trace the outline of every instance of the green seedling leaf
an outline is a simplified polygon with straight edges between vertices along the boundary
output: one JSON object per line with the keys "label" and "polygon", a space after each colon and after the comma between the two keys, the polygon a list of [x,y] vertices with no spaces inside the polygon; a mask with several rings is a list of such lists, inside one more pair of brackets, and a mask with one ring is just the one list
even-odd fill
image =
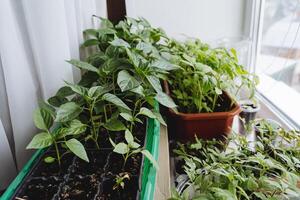
{"label": "green seedling leaf", "polygon": [[106,86],[93,86],[95,87],[91,87],[88,92],[88,96],[92,98],[97,98],[102,95],[112,90],[112,87]]}
{"label": "green seedling leaf", "polygon": [[54,97],[50,97],[48,100],[48,103],[53,106],[56,107],[58,107],[62,105],[63,104],[68,102],[68,99],[64,97],[56,96],[52,96]]}
{"label": "green seedling leaf", "polygon": [[145,107],[142,107],[139,112],[138,114],[144,115],[150,118],[154,118],[155,120],[156,116],[152,111]]}
{"label": "green seedling leaf", "polygon": [[83,145],[76,139],[73,138],[65,142],[66,145],[70,150],[71,151],[77,156],[83,160],[86,160],[84,161],[89,162],[89,160],[87,154]]}
{"label": "green seedling leaf", "polygon": [[125,139],[128,144],[132,143],[133,141],[134,143],[134,138],[131,132],[127,129],[125,131]]}
{"label": "green seedling leaf", "polygon": [[157,162],[148,150],[142,150],[141,152],[152,164],[156,169],[157,170],[159,170],[159,166]]}
{"label": "green seedling leaf", "polygon": [[87,47],[96,45],[100,44],[100,41],[97,39],[88,39],[87,41],[86,39],[82,45],[82,47]]}
{"label": "green seedling leaf", "polygon": [[40,133],[34,136],[33,138],[26,148],[27,149],[40,149],[51,146],[53,144],[53,140],[50,134],[50,133],[49,133],[44,132]]}
{"label": "green seedling leaf", "polygon": [[159,92],[155,97],[156,100],[161,104],[169,108],[173,108],[177,107],[177,106],[171,98],[166,94],[162,92]]}
{"label": "green seedling leaf", "polygon": [[119,143],[115,146],[113,151],[119,154],[123,154],[122,155],[127,153],[129,150],[128,146],[124,143],[122,142],[120,143]]}
{"label": "green seedling leaf", "polygon": [[104,94],[104,96],[103,94],[102,99],[114,104],[119,107],[123,108],[127,110],[131,110],[122,100],[115,95],[108,93]]}
{"label": "green seedling leaf", "polygon": [[81,113],[83,108],[76,104],[77,103],[71,102],[67,102],[69,103],[64,104],[59,107],[57,111],[57,115],[55,121],[60,122],[66,122],[74,119]]}
{"label": "green seedling leaf", "polygon": [[117,146],[116,145],[114,141],[110,138],[109,139],[109,140],[113,147]]}
{"label": "green seedling leaf", "polygon": [[75,119],[71,121],[70,124],[68,128],[64,128],[65,130],[61,136],[62,137],[69,135],[78,135],[86,131],[87,125],[82,123],[80,123],[82,122],[76,119]]}
{"label": "green seedling leaf", "polygon": [[127,113],[120,113],[120,116],[126,120],[127,121],[133,122],[134,120],[133,116],[131,114]]}
{"label": "green seedling leaf", "polygon": [[139,86],[130,90],[130,91],[140,95],[143,97],[145,97],[144,90],[144,89],[140,84]]}
{"label": "green seedling leaf", "polygon": [[48,110],[41,108],[34,110],[34,122],[37,128],[44,130],[47,130],[52,126],[53,122],[53,117],[51,113]]}
{"label": "green seedling leaf", "polygon": [[86,62],[84,62],[77,60],[72,59],[68,61],[67,62],[81,69],[90,71],[98,73],[99,70],[97,70],[99,69],[90,64]]}
{"label": "green seedling leaf", "polygon": [[63,97],[67,97],[74,94],[74,92],[69,86],[65,86],[63,87],[62,87],[57,91],[56,96]]}
{"label": "green seedling leaf", "polygon": [[70,89],[74,92],[80,95],[81,96],[85,96],[87,93],[87,88],[83,87],[79,85],[69,83],[65,81],[65,82]]}
{"label": "green seedling leaf", "polygon": [[49,164],[55,162],[56,159],[53,157],[49,156],[45,158],[44,161],[44,162]]}
{"label": "green seedling leaf", "polygon": [[159,122],[165,126],[167,126],[167,125],[160,113],[156,112],[153,112],[153,113],[156,117],[156,118]]}
{"label": "green seedling leaf", "polygon": [[158,60],[156,60],[151,64],[152,66],[153,67],[164,70],[169,71],[173,70],[180,69],[180,66],[173,64],[166,60],[162,58]]}
{"label": "green seedling leaf", "polygon": [[123,70],[118,73],[118,75],[117,82],[122,92],[136,88],[139,84],[139,82],[125,70]]}
{"label": "green seedling leaf", "polygon": [[127,42],[122,39],[118,38],[115,39],[111,42],[109,43],[114,46],[121,47],[130,48],[130,46]]}
{"label": "green seedling leaf", "polygon": [[117,33],[114,29],[108,28],[102,28],[98,30],[99,36],[108,35],[112,35]]}
{"label": "green seedling leaf", "polygon": [[111,119],[103,125],[107,130],[114,131],[119,131],[126,130],[126,127],[125,126],[120,120],[116,119]]}
{"label": "green seedling leaf", "polygon": [[158,78],[154,76],[147,76],[147,79],[150,83],[156,92],[158,93],[162,92],[162,88],[160,82]]}

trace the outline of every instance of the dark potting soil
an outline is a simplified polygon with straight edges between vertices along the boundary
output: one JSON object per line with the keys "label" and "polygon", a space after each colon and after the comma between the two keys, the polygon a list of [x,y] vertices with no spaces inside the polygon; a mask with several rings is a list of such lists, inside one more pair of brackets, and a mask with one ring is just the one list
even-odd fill
{"label": "dark potting soil", "polygon": [[135,189],[138,184],[138,178],[136,175],[135,177],[131,177],[129,180],[127,179],[124,180],[125,185],[124,188],[119,187],[114,189],[111,189],[114,187],[115,183],[113,178],[106,179],[104,180],[102,186],[101,184],[100,194],[96,196],[96,200],[136,200],[137,198],[137,190]]}
{"label": "dark potting soil", "polygon": [[60,184],[63,180],[56,177],[52,177],[50,178],[32,178],[28,180],[27,181],[20,190],[24,191],[19,195],[16,196],[20,198],[28,200],[48,200],[52,199],[55,194],[56,194]]}
{"label": "dark potting soil", "polygon": [[[60,168],[57,162],[49,163],[45,163],[44,159],[49,156],[56,158],[56,152],[51,148],[45,152],[29,174],[27,178],[19,188],[12,199],[20,198],[32,200],[86,200],[90,199],[107,200],[113,199],[126,200],[136,199],[140,187],[139,183],[139,179],[141,168],[142,158],[142,154],[137,154],[129,158],[126,163],[125,167],[123,167],[124,160],[122,156],[113,152],[112,146],[109,141],[109,136],[107,133],[100,133],[101,137],[99,141],[100,150],[96,148],[92,141],[87,141],[91,145],[86,149],[90,162],[88,163],[75,156],[71,153],[64,154]],[[130,180],[125,179],[125,188],[112,189],[115,183],[115,176],[123,172],[130,174]],[[136,139],[142,145],[145,140],[146,123],[133,131]],[[118,132],[114,132],[109,135],[115,142],[124,141],[124,133]],[[61,147],[61,155],[66,151]]]}

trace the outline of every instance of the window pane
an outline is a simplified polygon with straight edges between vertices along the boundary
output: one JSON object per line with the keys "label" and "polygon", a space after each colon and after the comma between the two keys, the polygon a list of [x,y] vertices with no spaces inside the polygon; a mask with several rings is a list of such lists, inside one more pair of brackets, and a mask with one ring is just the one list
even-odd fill
{"label": "window pane", "polygon": [[300,6],[297,0],[266,0],[265,2],[261,48],[261,55],[259,58],[259,65],[258,72],[265,74],[275,80],[285,84],[296,91],[300,92],[300,61],[299,63],[300,55],[300,38],[299,34],[300,18]]}

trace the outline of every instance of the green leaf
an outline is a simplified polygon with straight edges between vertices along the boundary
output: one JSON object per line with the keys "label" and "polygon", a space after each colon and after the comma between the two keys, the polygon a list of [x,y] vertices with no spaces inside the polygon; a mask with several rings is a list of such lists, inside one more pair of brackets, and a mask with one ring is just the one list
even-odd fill
{"label": "green leaf", "polygon": [[83,31],[83,33],[91,36],[97,37],[98,35],[98,31],[95,29],[87,29]]}
{"label": "green leaf", "polygon": [[102,99],[114,104],[119,107],[129,110],[131,110],[122,100],[115,95],[108,93],[104,94],[104,96],[103,94]]}
{"label": "green leaf", "polygon": [[120,116],[126,120],[126,121],[130,121],[130,122],[134,121],[134,119],[132,115],[128,113],[120,113]]}
{"label": "green leaf", "polygon": [[112,35],[116,33],[117,33],[114,29],[108,28],[103,28],[98,30],[99,36],[108,35]]}
{"label": "green leaf", "polygon": [[130,47],[129,43],[128,43],[122,39],[118,38],[115,39],[109,43],[114,46],[123,47],[130,48]]}
{"label": "green leaf", "polygon": [[118,73],[117,82],[122,92],[136,88],[139,84],[139,82],[125,70],[123,70]]}
{"label": "green leaf", "polygon": [[124,124],[119,120],[114,118],[115,119],[111,119],[103,125],[107,130],[114,131],[119,131],[126,130],[126,128]]}
{"label": "green leaf", "polygon": [[33,138],[26,148],[27,149],[41,149],[47,147],[48,147],[53,144],[53,142],[52,138],[50,134],[45,132],[41,132],[43,133],[40,133],[34,136]]}
{"label": "green leaf", "polygon": [[66,135],[77,135],[82,133],[85,132],[87,125],[82,123],[82,122],[76,119],[72,120],[68,128],[67,127]]}
{"label": "green leaf", "polygon": [[156,169],[157,170],[159,170],[159,166],[157,162],[148,150],[142,150],[141,152],[152,164]]}
{"label": "green leaf", "polygon": [[51,113],[48,110],[41,108],[34,110],[34,122],[36,127],[43,130],[47,130],[52,126],[53,122],[53,117]]}
{"label": "green leaf", "polygon": [[52,96],[54,97],[50,97],[48,100],[48,103],[53,106],[56,107],[58,107],[62,105],[63,104],[68,102],[68,99],[64,97],[58,96]]}
{"label": "green leaf", "polygon": [[100,44],[100,41],[97,39],[87,39],[87,41],[86,39],[82,45],[83,47],[87,47],[96,45]]}
{"label": "green leaf", "polygon": [[146,54],[150,53],[152,50],[156,50],[155,49],[151,44],[140,41],[137,45],[136,48],[137,49],[142,51]]}
{"label": "green leaf", "polygon": [[127,153],[129,150],[128,146],[124,143],[122,142],[117,144],[115,145],[117,146],[115,146],[113,151],[119,154],[123,154],[122,155]]}
{"label": "green leaf", "polygon": [[87,93],[87,88],[83,87],[79,85],[69,83],[65,81],[65,82],[70,89],[76,93],[82,96],[85,96]]}
{"label": "green leaf", "polygon": [[144,92],[144,88],[140,85],[139,86],[130,90],[131,92],[141,95],[143,98],[145,96]]}
{"label": "green leaf", "polygon": [[74,94],[74,91],[68,86],[64,86],[62,87],[57,91],[56,96],[63,97],[67,97]]}
{"label": "green leaf", "polygon": [[105,93],[106,93],[112,90],[112,88],[108,86],[93,86],[95,87],[91,87],[88,92],[88,96],[92,98],[97,98],[104,94]]}
{"label": "green leaf", "polygon": [[44,162],[46,163],[50,163],[49,164],[54,162],[56,159],[53,157],[49,156],[45,158],[44,157]]}
{"label": "green leaf", "polygon": [[144,115],[150,118],[151,118],[155,119],[156,117],[156,116],[152,111],[145,107],[142,107],[139,112],[138,114]]}
{"label": "green leaf", "polygon": [[165,126],[167,126],[167,125],[160,113],[156,112],[153,112],[153,113],[156,117],[156,118],[159,122]]}
{"label": "green leaf", "polygon": [[180,66],[173,64],[169,62],[165,59],[161,58],[162,59],[156,60],[151,64],[152,66],[153,67],[167,71],[175,70],[180,69]]}
{"label": "green leaf", "polygon": [[153,76],[147,76],[147,79],[150,83],[156,92],[158,93],[162,92],[162,88],[160,82],[160,81],[157,77]]}
{"label": "green leaf", "polygon": [[84,62],[77,60],[71,59],[70,61],[66,61],[69,63],[81,69],[82,69],[95,72],[98,73],[98,68],[97,68],[90,64],[86,62]]}
{"label": "green leaf", "polygon": [[86,160],[84,161],[89,162],[89,160],[87,154],[83,145],[76,139],[73,138],[65,142],[66,145],[70,150],[71,151],[77,156],[83,160]]}
{"label": "green leaf", "polygon": [[57,111],[57,115],[55,121],[59,122],[63,122],[70,121],[74,119],[82,112],[82,108],[80,106],[73,102],[69,102],[65,104],[64,104],[59,107]]}
{"label": "green leaf", "polygon": [[173,108],[177,107],[177,106],[171,98],[166,94],[162,92],[159,92],[155,97],[156,100],[161,104],[169,108]]}
{"label": "green leaf", "polygon": [[125,131],[125,139],[128,144],[132,143],[133,141],[134,143],[134,138],[131,132],[127,129]]}

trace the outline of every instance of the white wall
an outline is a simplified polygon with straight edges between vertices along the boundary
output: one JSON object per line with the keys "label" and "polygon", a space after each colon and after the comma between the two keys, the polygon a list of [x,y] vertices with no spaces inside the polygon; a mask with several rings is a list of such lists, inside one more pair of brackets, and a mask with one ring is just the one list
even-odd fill
{"label": "white wall", "polygon": [[162,27],[169,35],[176,38],[180,37],[180,34],[184,33],[189,36],[199,38],[203,41],[208,42],[212,42],[221,38],[228,37],[234,37],[243,36],[244,32],[245,8],[247,0],[126,0],[127,15],[131,17],[137,17],[141,16],[145,18],[154,26]]}

